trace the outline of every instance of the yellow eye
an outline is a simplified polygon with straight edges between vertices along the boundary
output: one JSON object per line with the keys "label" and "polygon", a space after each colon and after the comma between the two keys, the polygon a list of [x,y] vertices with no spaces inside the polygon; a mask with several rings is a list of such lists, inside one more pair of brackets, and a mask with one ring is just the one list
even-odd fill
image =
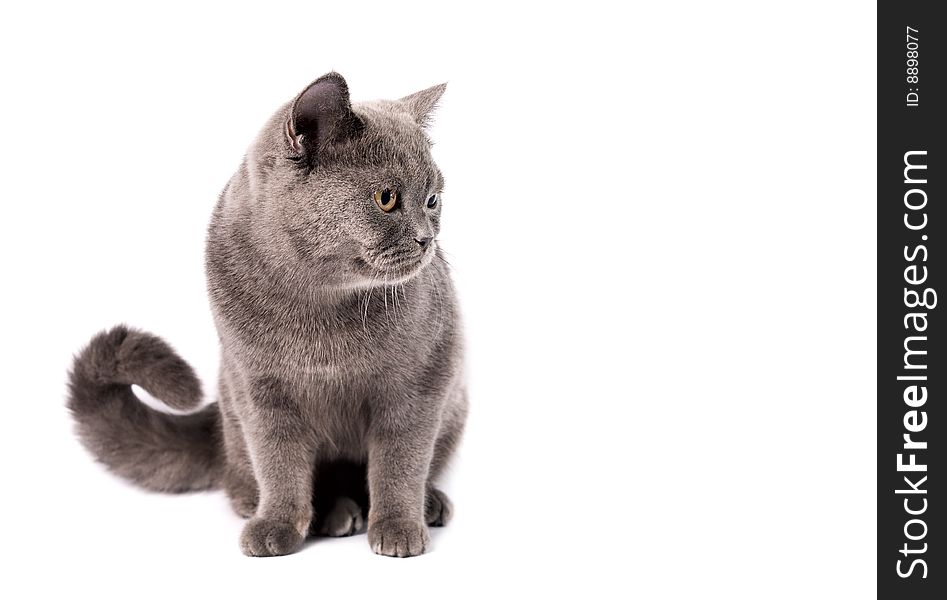
{"label": "yellow eye", "polygon": [[389,189],[377,191],[374,194],[374,199],[380,208],[386,213],[391,211],[397,206],[397,192]]}

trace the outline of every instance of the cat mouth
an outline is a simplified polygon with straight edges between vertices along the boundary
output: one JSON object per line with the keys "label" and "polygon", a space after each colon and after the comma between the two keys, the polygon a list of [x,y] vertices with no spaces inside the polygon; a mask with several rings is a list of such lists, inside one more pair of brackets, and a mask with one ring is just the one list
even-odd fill
{"label": "cat mouth", "polygon": [[412,252],[396,249],[388,249],[376,254],[363,251],[358,263],[364,265],[372,278],[389,284],[400,283],[409,279],[415,275],[433,259],[435,251],[436,242],[432,242],[418,252]]}

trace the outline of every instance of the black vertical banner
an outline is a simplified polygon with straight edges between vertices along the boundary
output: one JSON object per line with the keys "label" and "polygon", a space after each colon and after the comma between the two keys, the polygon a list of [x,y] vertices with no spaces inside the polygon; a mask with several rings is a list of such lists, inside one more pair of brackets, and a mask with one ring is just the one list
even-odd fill
{"label": "black vertical banner", "polygon": [[947,531],[947,499],[942,492],[947,471],[944,448],[947,443],[947,364],[943,353],[947,314],[940,304],[947,301],[947,259],[947,210],[947,153],[943,152],[947,135],[947,99],[945,95],[947,23],[934,17],[940,3],[881,0],[878,15],[878,356],[878,538],[877,559],[879,599],[947,599]]}

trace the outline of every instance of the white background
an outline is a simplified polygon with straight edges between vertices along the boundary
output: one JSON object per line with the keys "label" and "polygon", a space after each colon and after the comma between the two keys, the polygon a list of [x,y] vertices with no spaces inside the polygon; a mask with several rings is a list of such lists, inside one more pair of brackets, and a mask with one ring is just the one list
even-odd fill
{"label": "white background", "polygon": [[[255,9],[163,3],[150,9],[80,3],[17,3],[0,8],[0,168],[2,291],[2,597],[232,597],[494,597],[783,598],[869,598],[875,586],[875,7],[869,3],[817,1],[778,5],[758,2],[576,3],[569,7],[470,4],[258,3]],[[220,492],[169,497],[142,492],[106,474],[74,440],[64,406],[65,374],[72,355],[99,329],[123,321],[162,334],[196,367],[212,398],[217,358],[216,339],[204,292],[202,256],[205,227],[214,201],[264,120],[312,79],[334,68],[347,78],[355,100],[400,96],[442,81],[450,82],[433,130],[436,157],[447,178],[442,241],[453,263],[466,315],[472,409],[466,441],[445,484],[457,507],[454,523],[433,533],[433,552],[409,561],[374,556],[363,537],[315,542],[293,557],[245,559],[237,545],[241,524]]]}

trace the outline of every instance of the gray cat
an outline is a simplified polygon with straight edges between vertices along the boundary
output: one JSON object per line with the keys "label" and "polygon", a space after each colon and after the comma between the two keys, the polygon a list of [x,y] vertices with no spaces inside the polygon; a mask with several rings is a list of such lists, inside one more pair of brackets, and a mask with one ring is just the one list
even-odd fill
{"label": "gray cat", "polygon": [[445,86],[435,86],[398,100],[351,103],[346,81],[335,72],[317,79],[268,121],[218,200],[207,234],[206,267],[209,295],[222,350],[218,403],[181,416],[152,410],[137,400],[130,386],[136,383],[173,409],[194,411],[202,400],[201,388],[193,370],[160,338],[121,325],[99,334],[77,356],[70,375],[68,402],[84,445],[112,471],[147,488],[170,493],[224,487],[236,512],[247,519],[240,542],[243,553],[253,556],[283,555],[298,550],[308,533],[344,537],[367,529],[369,545],[376,554],[404,557],[422,554],[430,544],[427,526],[445,525],[452,513],[450,500],[433,485],[460,439],[468,408],[462,376],[462,334],[450,275],[435,238],[439,230],[443,177],[432,159],[424,128]]}

